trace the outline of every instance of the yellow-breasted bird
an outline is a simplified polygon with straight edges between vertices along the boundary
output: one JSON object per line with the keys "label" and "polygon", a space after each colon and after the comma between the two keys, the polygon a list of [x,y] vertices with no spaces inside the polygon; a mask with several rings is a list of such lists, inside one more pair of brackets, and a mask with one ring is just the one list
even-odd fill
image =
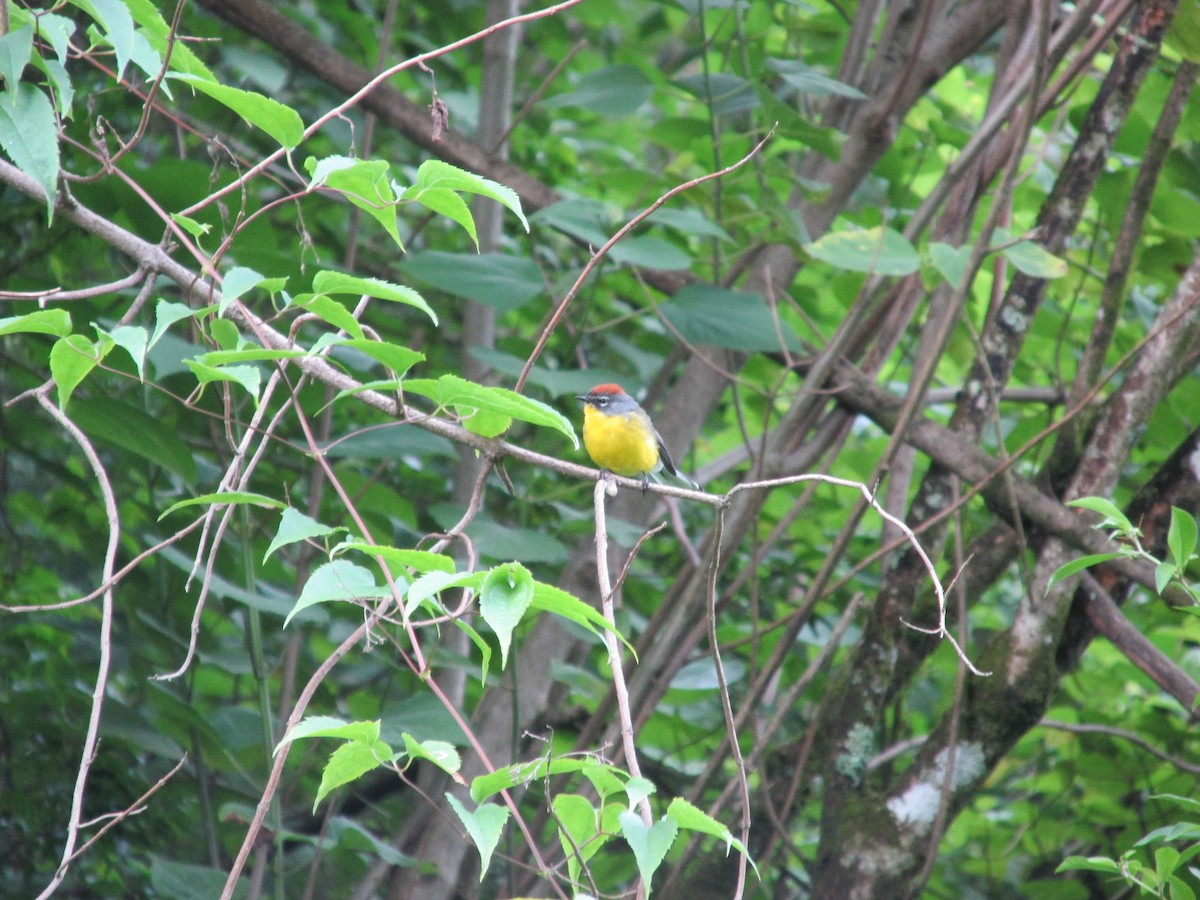
{"label": "yellow-breasted bird", "polygon": [[641,478],[644,492],[648,485],[648,476],[665,468],[668,473],[698,489],[697,484],[678,472],[661,438],[650,418],[637,401],[616,384],[602,384],[594,387],[587,393],[575,396],[584,406],[583,443],[590,457],[601,468],[621,476]]}

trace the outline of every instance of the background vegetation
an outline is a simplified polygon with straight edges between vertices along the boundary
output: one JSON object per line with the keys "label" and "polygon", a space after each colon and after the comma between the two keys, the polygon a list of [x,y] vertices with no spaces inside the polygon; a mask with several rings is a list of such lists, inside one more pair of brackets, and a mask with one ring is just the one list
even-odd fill
{"label": "background vegetation", "polygon": [[[0,540],[0,893],[7,896],[566,897],[1106,897],[1131,888],[1184,898],[1194,890],[1196,739],[1195,515],[1200,505],[1200,104],[1192,97],[1200,7],[1194,0],[854,0],[838,3],[573,0],[553,6],[463,3],[74,0],[53,5],[0,0]],[[707,493],[622,488],[605,512],[606,565],[597,566],[593,471],[574,441],[575,393],[616,380],[646,402],[676,459]]]}

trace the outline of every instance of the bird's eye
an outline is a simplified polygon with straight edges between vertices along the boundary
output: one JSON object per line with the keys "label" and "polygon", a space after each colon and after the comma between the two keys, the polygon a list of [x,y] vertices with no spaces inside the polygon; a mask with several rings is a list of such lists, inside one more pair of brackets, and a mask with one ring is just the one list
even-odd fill
{"label": "bird's eye", "polygon": [[602,407],[608,405],[608,398],[604,397],[597,398],[597,405]]}

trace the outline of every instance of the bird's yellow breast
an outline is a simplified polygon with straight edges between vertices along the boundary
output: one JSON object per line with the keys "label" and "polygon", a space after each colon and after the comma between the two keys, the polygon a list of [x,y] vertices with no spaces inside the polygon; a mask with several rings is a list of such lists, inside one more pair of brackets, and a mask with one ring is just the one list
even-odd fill
{"label": "bird's yellow breast", "polygon": [[583,440],[590,457],[600,467],[621,476],[633,477],[656,471],[659,465],[659,457],[656,435],[645,417],[636,414],[610,415],[588,406],[584,408]]}

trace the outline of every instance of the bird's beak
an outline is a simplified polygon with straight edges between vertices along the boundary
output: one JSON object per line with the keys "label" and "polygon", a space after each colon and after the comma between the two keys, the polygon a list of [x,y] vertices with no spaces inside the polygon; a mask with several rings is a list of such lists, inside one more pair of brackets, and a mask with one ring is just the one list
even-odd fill
{"label": "bird's beak", "polygon": [[575,399],[580,402],[587,402],[588,397],[587,393],[583,395],[575,395]]}

